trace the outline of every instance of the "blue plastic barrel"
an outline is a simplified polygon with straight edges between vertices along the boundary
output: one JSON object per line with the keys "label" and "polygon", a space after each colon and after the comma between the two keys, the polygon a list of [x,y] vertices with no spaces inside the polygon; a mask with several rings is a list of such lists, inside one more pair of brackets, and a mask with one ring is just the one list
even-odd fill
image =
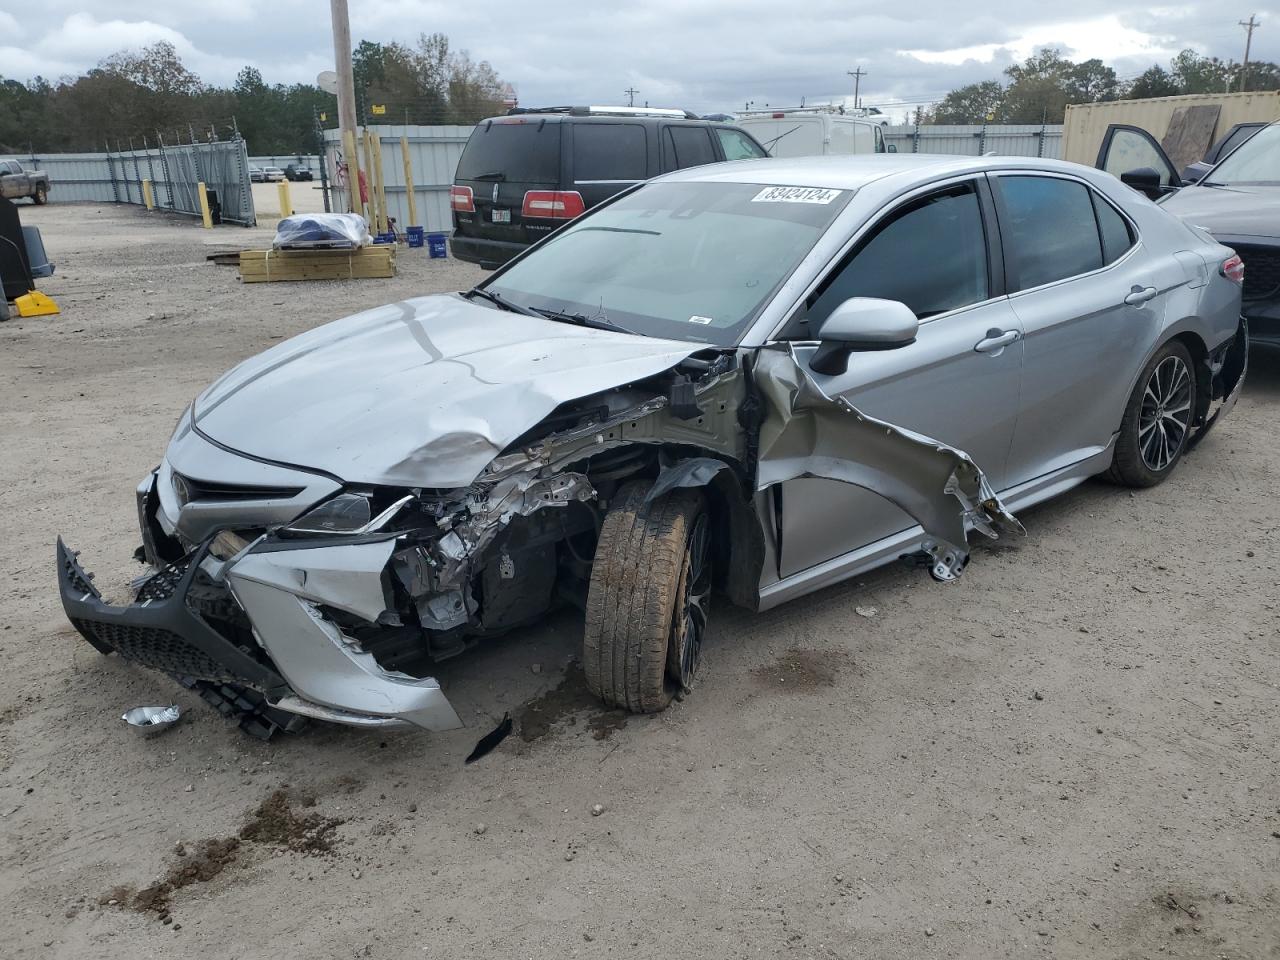
{"label": "blue plastic barrel", "polygon": [[427,240],[430,258],[447,258],[446,236],[442,233],[434,233],[427,235]]}
{"label": "blue plastic barrel", "polygon": [[424,227],[420,226],[409,226],[406,232],[407,234],[408,246],[412,248],[420,248],[424,246],[424,240],[425,234]]}

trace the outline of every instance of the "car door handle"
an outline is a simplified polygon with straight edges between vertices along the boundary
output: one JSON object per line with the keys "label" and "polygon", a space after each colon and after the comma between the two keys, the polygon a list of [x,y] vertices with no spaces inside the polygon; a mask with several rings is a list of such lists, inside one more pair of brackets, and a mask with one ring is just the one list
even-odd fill
{"label": "car door handle", "polygon": [[1000,351],[1005,347],[1017,341],[1021,335],[1018,330],[1004,331],[994,329],[988,331],[987,337],[977,343],[974,348],[975,352],[990,353],[995,353]]}
{"label": "car door handle", "polygon": [[1124,297],[1124,304],[1139,306],[1156,297],[1158,292],[1156,288],[1151,286],[1143,287],[1134,286],[1129,294]]}

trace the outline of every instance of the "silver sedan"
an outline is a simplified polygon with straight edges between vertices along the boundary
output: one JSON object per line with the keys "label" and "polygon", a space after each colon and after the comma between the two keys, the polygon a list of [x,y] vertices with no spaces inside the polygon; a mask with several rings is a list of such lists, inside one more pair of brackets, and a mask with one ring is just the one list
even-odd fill
{"label": "silver sedan", "polygon": [[1099,474],[1132,488],[1159,484],[1238,394],[1246,360],[1238,257],[1099,170],[1041,159],[878,156],[737,162],[689,169],[638,186],[571,222],[469,291],[393,303],[313,330],[242,363],[209,387],[183,415],[160,467],[137,488],[143,561],[153,570],[130,607],[106,605],[71,551],[58,542],[63,606],[88,643],[173,675],[253,732],[267,735],[306,716],[360,725],[414,724],[433,731],[459,725],[432,665],[570,602],[584,609],[583,669],[605,703],[654,712],[694,683],[713,597],[761,610],[900,558],[917,563],[941,582],[959,577],[969,559],[968,536],[1021,530],[1013,513]]}

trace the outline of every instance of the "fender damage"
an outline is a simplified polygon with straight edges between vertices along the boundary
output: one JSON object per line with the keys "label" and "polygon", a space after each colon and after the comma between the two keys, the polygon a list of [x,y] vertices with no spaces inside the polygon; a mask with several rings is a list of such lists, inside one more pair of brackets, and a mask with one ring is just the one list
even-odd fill
{"label": "fender damage", "polygon": [[[167,462],[139,491],[146,560],[161,570],[141,585],[136,602],[123,608],[105,603],[75,559],[59,541],[58,565],[63,604],[73,624],[93,646],[170,674],[258,732],[272,732],[300,715],[364,725],[403,724],[441,731],[461,723],[431,674],[432,665],[487,637],[535,620],[563,598],[578,603],[585,594],[596,532],[612,497],[624,481],[648,477],[661,489],[704,485],[722,504],[719,534],[730,561],[723,586],[737,603],[752,606],[762,560],[760,520],[752,505],[755,492],[801,476],[823,477],[874,489],[923,525],[934,577],[953,580],[968,562],[967,530],[1020,529],[966,453],[863,414],[841,398],[827,398],[788,349],[697,350],[696,345],[651,344],[647,358],[631,338],[590,336],[615,352],[614,371],[584,377],[579,392],[558,369],[532,388],[502,389],[506,373],[530,362],[528,318],[513,327],[498,369],[447,344],[462,333],[453,322],[438,323],[429,337],[405,311],[386,308],[371,321],[339,331],[345,341],[373,335],[383,355],[396,354],[395,340],[406,331],[418,347],[457,376],[454,389],[467,391],[471,403],[455,417],[433,407],[440,443],[397,452],[373,483],[351,483],[286,522],[256,522],[249,498],[240,518],[198,528],[182,519],[201,503],[175,504],[160,482],[181,470]],[[265,379],[298,354],[314,359],[324,342],[303,343],[216,383],[204,398],[226,424],[236,390]],[[329,461],[355,464],[362,456],[346,439]],[[243,446],[263,456],[260,433]]]}

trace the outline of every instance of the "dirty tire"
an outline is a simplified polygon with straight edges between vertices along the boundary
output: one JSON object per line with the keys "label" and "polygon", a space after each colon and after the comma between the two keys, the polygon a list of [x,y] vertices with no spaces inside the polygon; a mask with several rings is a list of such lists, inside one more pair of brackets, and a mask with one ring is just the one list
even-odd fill
{"label": "dirty tire", "polygon": [[[1173,471],[1186,449],[1192,430],[1196,399],[1196,381],[1194,363],[1188,350],[1181,342],[1174,340],[1161,347],[1145,367],[1125,408],[1112,465],[1104,476],[1113,483],[1131,487],[1152,487],[1164,481]],[[1165,436],[1179,432],[1176,419],[1179,411],[1162,417],[1155,414],[1185,406],[1186,422],[1171,447],[1152,449],[1152,430],[1160,430],[1153,420],[1162,420],[1167,428]],[[1185,392],[1180,392],[1169,388],[1185,374],[1186,379]]]}
{"label": "dirty tire", "polygon": [[679,489],[644,506],[643,502],[650,485],[646,480],[627,484],[618,493],[602,527],[594,559],[585,612],[583,663],[588,687],[608,705],[639,713],[653,713],[665,708],[679,688],[679,679],[669,668],[668,645],[684,613],[680,607],[689,537],[705,507],[701,492]]}
{"label": "dirty tire", "polygon": [[33,196],[33,202],[37,205],[42,205],[46,203],[47,197],[47,192],[45,186],[37,186],[37,187]]}

